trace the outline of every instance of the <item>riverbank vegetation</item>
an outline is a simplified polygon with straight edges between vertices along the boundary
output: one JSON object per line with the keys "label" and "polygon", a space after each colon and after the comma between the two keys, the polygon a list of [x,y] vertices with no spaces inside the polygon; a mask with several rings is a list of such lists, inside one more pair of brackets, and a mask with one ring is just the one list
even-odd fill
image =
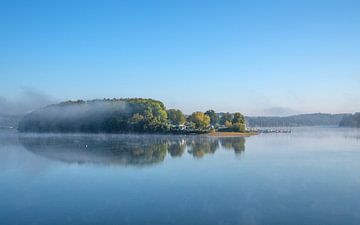
{"label": "riverbank vegetation", "polygon": [[217,131],[222,132],[246,132],[245,117],[240,113],[217,113],[213,110],[209,110],[205,112],[198,111],[188,115],[186,115],[178,109],[166,109],[163,103],[159,101],[151,99],[135,98],[128,98],[126,99],[110,99],[83,101],[84,100],[62,102],[58,104],[48,106],[25,115],[19,124],[19,131],[26,132],[77,132],[100,133],[164,133],[187,134],[199,134]]}

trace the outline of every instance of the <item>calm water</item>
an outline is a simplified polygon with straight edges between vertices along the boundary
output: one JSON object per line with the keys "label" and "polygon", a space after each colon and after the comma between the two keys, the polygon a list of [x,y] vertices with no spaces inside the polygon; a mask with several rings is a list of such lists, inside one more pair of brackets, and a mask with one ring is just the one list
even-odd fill
{"label": "calm water", "polygon": [[50,225],[62,224],[194,224],[262,224],[270,225],[293,224],[340,224],[360,224],[360,130],[333,128],[298,128],[291,134],[264,134],[247,138],[217,138],[195,137],[111,135],[19,135],[14,132],[0,132],[0,225],[27,224],[38,224]]}

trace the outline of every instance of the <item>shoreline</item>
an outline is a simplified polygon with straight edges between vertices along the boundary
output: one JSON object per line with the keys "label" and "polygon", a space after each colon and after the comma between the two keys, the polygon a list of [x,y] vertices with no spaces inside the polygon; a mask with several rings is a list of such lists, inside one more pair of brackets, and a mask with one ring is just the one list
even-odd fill
{"label": "shoreline", "polygon": [[248,137],[253,136],[259,134],[256,132],[211,132],[213,133],[209,133],[203,134],[204,136],[217,137]]}
{"label": "shoreline", "polygon": [[26,136],[37,135],[49,135],[58,136],[79,135],[108,135],[112,136],[121,135],[128,135],[149,136],[197,136],[218,137],[248,137],[259,134],[256,132],[220,132],[198,133],[177,133],[173,132],[165,133],[104,133],[98,132],[100,133],[94,132],[23,132],[19,131],[16,129],[6,129],[9,130],[16,131],[17,134]]}

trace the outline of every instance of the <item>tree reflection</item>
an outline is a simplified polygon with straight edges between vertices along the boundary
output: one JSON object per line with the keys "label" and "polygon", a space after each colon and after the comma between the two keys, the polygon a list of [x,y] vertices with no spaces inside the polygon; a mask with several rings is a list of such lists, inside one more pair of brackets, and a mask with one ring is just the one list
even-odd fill
{"label": "tree reflection", "polygon": [[151,165],[163,162],[167,154],[173,157],[181,157],[186,151],[196,158],[201,158],[207,154],[214,154],[221,146],[226,149],[233,149],[236,154],[241,154],[245,149],[245,139],[240,137],[232,138],[212,138],[201,136],[185,136],[153,135],[43,135],[23,135],[19,136],[20,143],[29,151],[47,158],[68,163],[76,163],[81,164],[86,163],[120,165],[133,165],[138,166]]}
{"label": "tree reflection", "polygon": [[168,145],[168,151],[172,158],[173,157],[181,157],[185,151],[186,147],[186,142],[183,138],[182,140],[176,141]]}
{"label": "tree reflection", "polygon": [[235,154],[240,154],[244,152],[245,150],[245,138],[241,137],[230,137],[226,138],[221,138],[220,141],[222,147],[229,150],[234,150]]}
{"label": "tree reflection", "polygon": [[191,154],[195,157],[197,158],[201,158],[202,157],[206,154],[214,154],[217,149],[218,149],[219,145],[218,139],[208,138],[200,138],[198,139],[194,139],[187,145],[190,147],[188,151]]}
{"label": "tree reflection", "polygon": [[158,138],[142,137],[142,138],[126,136],[101,136],[92,135],[88,136],[49,136],[27,137],[20,137],[19,140],[26,149],[36,154],[49,158],[65,162],[72,163],[116,164],[129,165],[148,165],[162,162],[166,157],[168,146],[168,141]]}

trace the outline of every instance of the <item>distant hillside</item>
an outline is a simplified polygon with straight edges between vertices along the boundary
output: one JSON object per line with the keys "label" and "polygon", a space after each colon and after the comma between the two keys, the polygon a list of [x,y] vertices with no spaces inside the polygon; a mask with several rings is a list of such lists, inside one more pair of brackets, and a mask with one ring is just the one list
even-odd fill
{"label": "distant hillside", "polygon": [[22,117],[21,115],[16,115],[0,114],[0,128],[17,128],[18,123]]}
{"label": "distant hillside", "polygon": [[303,114],[291,116],[281,117],[246,117],[246,120],[249,127],[282,127],[287,126],[285,127],[296,126],[338,126],[345,116],[350,114],[332,114],[316,113],[314,114]]}
{"label": "distant hillside", "polygon": [[360,114],[359,112],[351,115],[348,115],[344,116],[344,117],[340,122],[340,126],[345,127],[360,127]]}

